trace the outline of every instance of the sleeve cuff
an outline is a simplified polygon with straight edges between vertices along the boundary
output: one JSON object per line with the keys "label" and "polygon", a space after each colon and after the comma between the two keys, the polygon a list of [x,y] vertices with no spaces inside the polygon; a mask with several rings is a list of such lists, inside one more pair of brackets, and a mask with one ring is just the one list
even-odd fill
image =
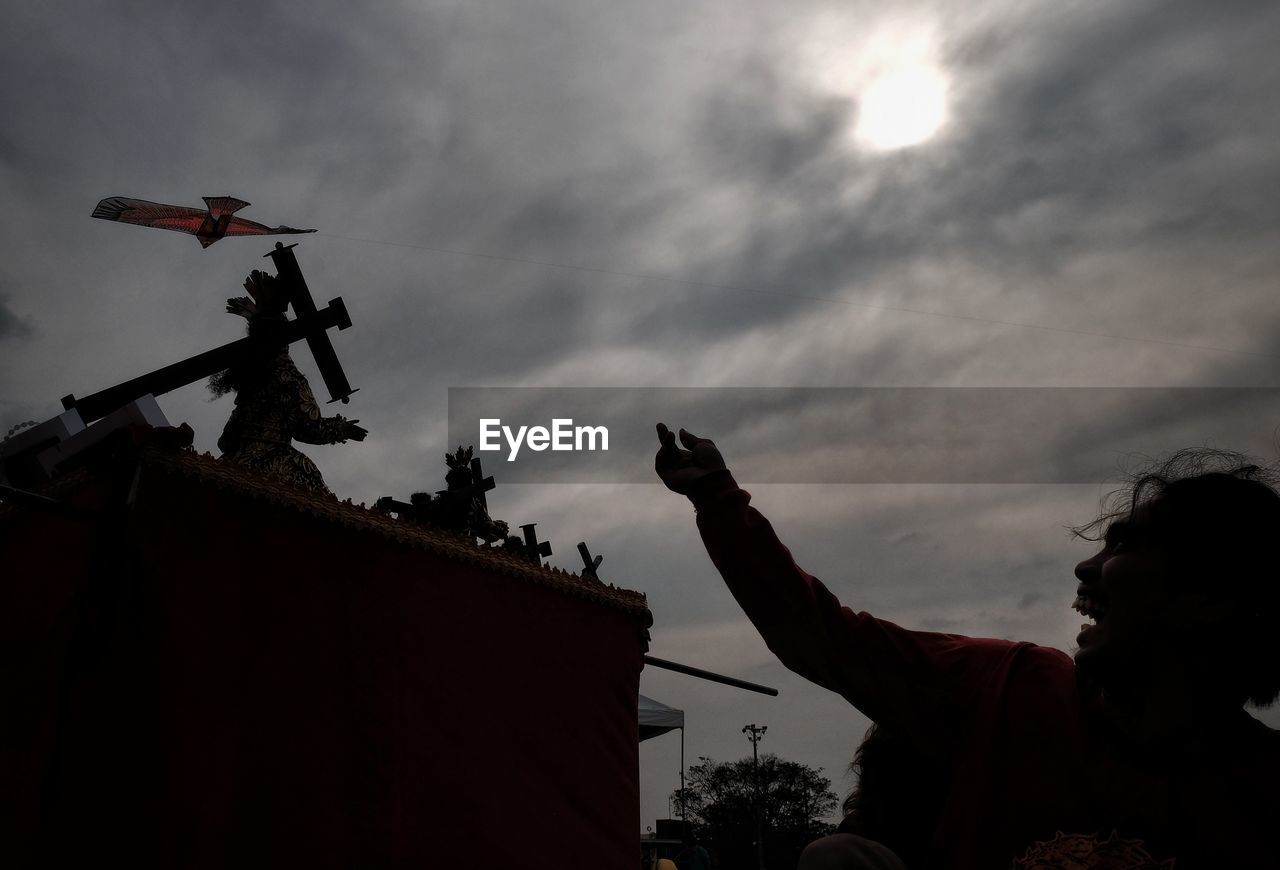
{"label": "sleeve cuff", "polygon": [[728,469],[720,469],[709,474],[695,483],[688,492],[688,497],[697,511],[701,511],[719,501],[727,494],[738,492],[740,488],[731,473]]}

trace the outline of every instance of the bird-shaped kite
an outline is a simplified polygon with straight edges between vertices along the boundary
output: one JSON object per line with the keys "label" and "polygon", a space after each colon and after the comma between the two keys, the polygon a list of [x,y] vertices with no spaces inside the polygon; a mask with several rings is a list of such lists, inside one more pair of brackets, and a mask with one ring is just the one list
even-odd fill
{"label": "bird-shaped kite", "polygon": [[298,229],[286,226],[270,227],[232,215],[251,203],[229,196],[216,197],[202,197],[207,206],[205,210],[164,204],[124,197],[107,197],[98,203],[91,216],[96,218],[183,232],[195,235],[204,249],[225,236],[311,233],[316,229]]}

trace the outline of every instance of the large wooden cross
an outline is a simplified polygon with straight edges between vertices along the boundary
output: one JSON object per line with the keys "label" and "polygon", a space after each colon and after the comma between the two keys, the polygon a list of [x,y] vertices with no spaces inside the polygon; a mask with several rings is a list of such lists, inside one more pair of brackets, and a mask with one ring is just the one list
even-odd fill
{"label": "large wooden cross", "polygon": [[277,242],[274,249],[264,256],[272,258],[295,317],[276,335],[266,338],[251,336],[232,342],[79,399],[70,394],[61,399],[65,410],[76,409],[86,425],[146,394],[159,395],[198,381],[231,367],[251,355],[302,340],[307,341],[330,395],[329,402],[347,402],[356,389],[351,388],[327,334],[328,329],[336,326],[340,330],[350,327],[351,321],[341,297],[330,300],[325,309],[317,310],[292,250],[295,246]]}

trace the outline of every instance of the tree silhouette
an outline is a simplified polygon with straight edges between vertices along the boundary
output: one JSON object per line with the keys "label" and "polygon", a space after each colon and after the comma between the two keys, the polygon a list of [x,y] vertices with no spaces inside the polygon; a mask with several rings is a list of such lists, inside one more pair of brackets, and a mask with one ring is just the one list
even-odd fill
{"label": "tree silhouette", "polygon": [[[673,805],[684,808],[685,816],[706,846],[718,855],[722,867],[754,867],[757,863],[754,843],[756,786],[751,756],[734,762],[722,763],[705,757],[688,769],[685,789],[677,789],[672,796]],[[829,832],[832,826],[824,820],[838,805],[829,780],[817,769],[770,754],[760,755],[758,772],[765,861],[766,867],[794,867],[805,844]]]}

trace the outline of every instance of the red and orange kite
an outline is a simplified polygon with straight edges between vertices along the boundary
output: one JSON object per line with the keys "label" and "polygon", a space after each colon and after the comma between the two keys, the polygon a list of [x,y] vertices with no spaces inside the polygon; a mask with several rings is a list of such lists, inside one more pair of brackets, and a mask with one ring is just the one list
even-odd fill
{"label": "red and orange kite", "polygon": [[204,248],[226,236],[310,233],[315,229],[298,229],[286,226],[273,227],[233,216],[235,212],[251,204],[230,196],[202,197],[206,205],[206,210],[162,204],[138,199],[119,197],[106,197],[98,203],[91,217],[194,234]]}

